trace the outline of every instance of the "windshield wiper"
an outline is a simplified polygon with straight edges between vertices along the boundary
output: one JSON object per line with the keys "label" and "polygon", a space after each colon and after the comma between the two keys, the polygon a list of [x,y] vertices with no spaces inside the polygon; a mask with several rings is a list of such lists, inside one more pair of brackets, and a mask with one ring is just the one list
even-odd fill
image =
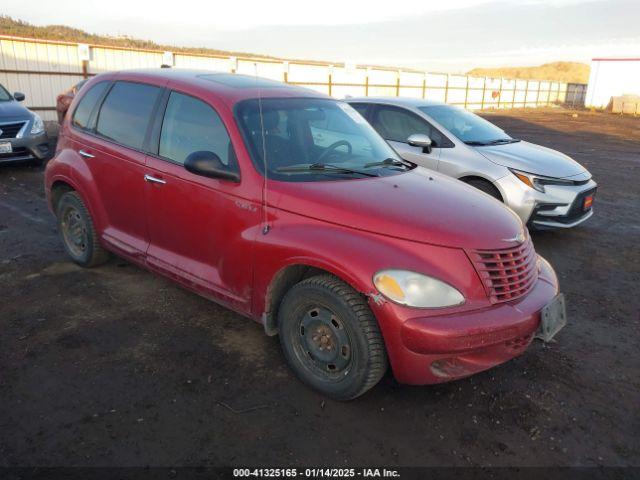
{"label": "windshield wiper", "polygon": [[316,171],[321,172],[331,172],[349,174],[357,174],[370,177],[375,177],[379,176],[370,173],[330,164],[318,163],[313,163],[313,164],[297,166],[281,167],[275,169],[276,172],[281,173],[306,172],[312,172]]}
{"label": "windshield wiper", "polygon": [[518,142],[520,141],[519,139],[509,138],[502,138],[504,139],[499,139],[493,140],[488,142],[487,145],[492,145],[505,144]]}
{"label": "windshield wiper", "polygon": [[503,139],[498,139],[487,141],[477,141],[473,140],[469,141],[465,141],[464,143],[471,146],[485,146],[505,144],[520,142],[520,139],[510,138],[501,138]]}
{"label": "windshield wiper", "polygon": [[373,162],[365,164],[363,168],[370,168],[380,166],[406,167],[408,170],[410,167],[410,165],[398,159],[390,158],[386,158],[385,160],[377,162]]}

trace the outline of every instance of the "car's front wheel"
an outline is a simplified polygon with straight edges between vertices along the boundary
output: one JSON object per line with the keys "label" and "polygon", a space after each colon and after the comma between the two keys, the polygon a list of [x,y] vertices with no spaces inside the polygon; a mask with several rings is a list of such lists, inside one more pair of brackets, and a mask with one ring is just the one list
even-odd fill
{"label": "car's front wheel", "polygon": [[84,267],[91,267],[99,265],[108,260],[109,254],[100,244],[89,212],[78,193],[74,191],[70,191],[63,194],[57,205],[56,212],[58,229],[66,251],[73,261]]}
{"label": "car's front wheel", "polygon": [[285,356],[292,369],[302,381],[326,395],[339,400],[348,400],[358,397],[377,384],[387,370],[387,357],[381,332],[365,298],[343,281],[331,275],[319,275],[304,280],[297,284],[285,295],[278,313],[280,342]]}

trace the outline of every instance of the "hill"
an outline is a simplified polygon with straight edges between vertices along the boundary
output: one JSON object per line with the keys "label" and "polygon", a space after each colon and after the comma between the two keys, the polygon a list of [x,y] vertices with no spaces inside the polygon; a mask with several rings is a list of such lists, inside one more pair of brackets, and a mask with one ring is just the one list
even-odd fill
{"label": "hill", "polygon": [[115,37],[103,35],[90,34],[82,30],[62,25],[37,26],[5,15],[0,15],[0,34],[22,37],[103,45],[110,45],[131,48],[189,53],[231,56],[240,56],[260,58],[276,59],[276,57],[240,52],[226,51],[208,48],[193,48],[159,44],[152,41],[133,38],[128,36],[122,37]]}
{"label": "hill", "polygon": [[590,70],[589,65],[575,62],[554,62],[538,66],[524,67],[492,68],[476,68],[468,72],[469,75],[480,76],[512,78],[527,79],[544,79],[572,83],[588,83]]}

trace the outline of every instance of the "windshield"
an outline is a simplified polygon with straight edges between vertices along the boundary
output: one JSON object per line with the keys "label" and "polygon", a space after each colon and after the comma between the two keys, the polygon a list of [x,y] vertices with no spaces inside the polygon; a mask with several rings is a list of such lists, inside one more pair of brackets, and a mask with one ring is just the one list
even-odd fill
{"label": "windshield", "polygon": [[463,142],[473,145],[487,145],[499,143],[510,143],[519,141],[511,137],[498,127],[478,116],[460,107],[448,105],[433,105],[418,108],[440,124]]}
{"label": "windshield", "polygon": [[363,117],[347,104],[329,99],[302,98],[262,99],[262,120],[260,116],[260,105],[257,99],[241,101],[236,108],[236,117],[257,169],[264,174],[263,152],[266,152],[268,177],[284,181],[299,182],[354,179],[375,176],[388,176],[413,168],[405,164],[381,137],[377,134]]}
{"label": "windshield", "polygon": [[11,94],[6,90],[4,86],[0,84],[0,101],[8,101],[13,100],[13,98]]}

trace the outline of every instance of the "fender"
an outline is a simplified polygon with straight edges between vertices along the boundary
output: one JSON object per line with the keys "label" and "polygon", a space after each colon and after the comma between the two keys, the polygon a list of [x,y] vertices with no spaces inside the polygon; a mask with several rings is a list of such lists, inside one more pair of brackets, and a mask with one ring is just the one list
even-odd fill
{"label": "fender", "polygon": [[[479,308],[487,305],[486,293],[477,275],[468,275],[470,261],[463,250],[408,241],[399,242],[397,238],[391,238],[384,235],[364,232],[282,211],[276,211],[277,218],[268,234],[256,237],[252,315],[255,320],[264,322],[270,300],[269,289],[284,269],[295,265],[311,267],[328,272],[343,280],[359,292],[375,300],[379,299],[378,293],[373,284],[373,275],[382,269],[397,268],[414,271],[433,276],[467,292],[467,302],[461,309]],[[388,264],[389,257],[394,259],[394,265]],[[371,306],[374,312],[378,305]]]}
{"label": "fender", "polygon": [[51,191],[53,184],[57,181],[61,181],[70,185],[79,194],[90,213],[97,232],[101,236],[104,229],[107,216],[100,202],[95,197],[95,189],[90,188],[90,184],[94,182],[92,174],[86,163],[85,159],[71,149],[65,148],[57,154],[55,158],[47,164],[45,176],[46,193],[50,210],[55,214],[51,200]]}

